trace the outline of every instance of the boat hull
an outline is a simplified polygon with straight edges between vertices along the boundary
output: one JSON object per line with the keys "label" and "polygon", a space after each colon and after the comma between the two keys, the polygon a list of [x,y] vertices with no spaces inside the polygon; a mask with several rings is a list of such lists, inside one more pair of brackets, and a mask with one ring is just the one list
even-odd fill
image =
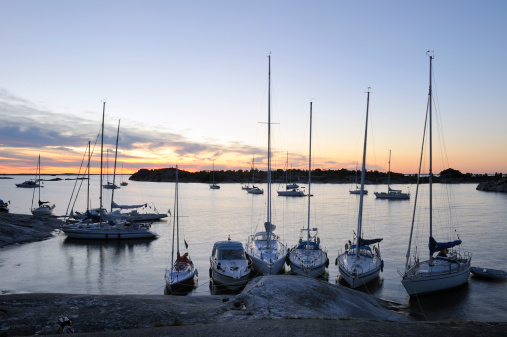
{"label": "boat hull", "polygon": [[55,205],[51,205],[53,206],[45,206],[34,209],[31,210],[31,213],[35,216],[46,216],[51,215],[53,210],[55,207]]}
{"label": "boat hull", "polygon": [[409,295],[412,296],[420,295],[437,292],[461,286],[467,282],[470,274],[470,261],[464,262],[447,262],[438,261],[431,267],[428,260],[415,265],[403,276],[402,283]]}
{"label": "boat hull", "polygon": [[284,266],[286,259],[287,253],[279,255],[277,259],[271,262],[268,256],[262,259],[258,256],[255,255],[248,251],[245,253],[252,262],[252,267],[257,275],[274,275],[282,273],[284,270]]}
{"label": "boat hull", "polygon": [[153,238],[158,237],[156,233],[146,230],[121,230],[113,229],[91,228],[92,229],[84,228],[63,228],[62,230],[69,238],[82,239],[92,239],[109,240],[132,239],[138,239]]}
{"label": "boat hull", "polygon": [[377,278],[382,268],[382,262],[380,258],[376,256],[372,258],[370,257],[360,256],[358,261],[355,255],[351,255],[346,252],[338,257],[339,269],[340,274],[347,284],[354,289],[363,286]]}
{"label": "boat hull", "polygon": [[278,195],[281,196],[289,196],[298,197],[305,196],[304,192],[300,191],[277,191]]}
{"label": "boat hull", "polygon": [[406,200],[410,199],[410,195],[405,193],[400,193],[396,194],[381,192],[374,192],[374,195],[379,199],[399,200]]}
{"label": "boat hull", "polygon": [[[362,191],[358,190],[352,190],[348,192],[351,194],[361,195],[360,194],[360,192]],[[363,195],[367,195],[368,194],[368,190],[364,190],[363,193]]]}
{"label": "boat hull", "polygon": [[298,249],[293,249],[289,255],[289,263],[292,273],[297,275],[311,277],[316,278],[324,276],[327,262],[327,254],[321,251],[307,251],[303,252]]}
{"label": "boat hull", "polygon": [[198,274],[197,270],[193,264],[188,266],[185,270],[175,270],[175,268],[167,269],[165,275],[166,289],[170,292],[181,290],[186,290],[195,286],[195,280]]}
{"label": "boat hull", "polygon": [[224,286],[232,290],[237,290],[244,286],[248,283],[250,276],[250,272],[234,277],[224,274],[220,272],[213,268],[212,267],[211,272],[212,281],[218,284]]}

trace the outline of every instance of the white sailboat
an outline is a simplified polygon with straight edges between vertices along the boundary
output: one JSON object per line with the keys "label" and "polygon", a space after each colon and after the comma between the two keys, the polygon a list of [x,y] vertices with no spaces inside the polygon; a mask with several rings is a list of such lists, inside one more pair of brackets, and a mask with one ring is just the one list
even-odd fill
{"label": "white sailboat", "polygon": [[[361,189],[359,185],[358,187],[357,180],[357,164],[356,162],[355,179],[355,189],[353,190],[349,190],[350,195],[351,194],[355,194],[359,195],[361,193]],[[362,190],[364,195],[368,194],[368,190],[364,190],[364,189]]]}
{"label": "white sailboat", "polygon": [[214,164],[215,160],[213,160],[213,164],[212,179],[212,183],[213,184],[209,185],[210,189],[220,189],[220,186],[215,184],[214,175]]}
{"label": "white sailboat", "polygon": [[255,186],[255,176],[254,159],[254,155],[252,158],[252,187],[250,187],[246,188],[248,194],[262,194],[265,192],[257,186]]}
{"label": "white sailboat", "polygon": [[[88,215],[85,219],[77,223],[63,226],[62,231],[66,234],[68,238],[83,239],[103,239],[108,240],[154,238],[158,235],[151,231],[148,226],[141,224],[122,221],[104,220],[104,210],[102,202],[103,188],[103,176],[102,172],[103,166],[103,148],[104,128],[105,106],[105,101],[103,104],[103,111],[101,131],[101,160],[100,177],[99,218],[99,222],[92,222]],[[89,189],[90,159],[91,155],[89,142],[88,169],[88,174],[87,211],[87,215],[89,212]]]}
{"label": "white sailboat", "polygon": [[410,193],[404,193],[400,190],[392,189],[390,186],[390,176],[391,170],[390,172],[391,155],[391,151],[390,149],[389,156],[389,161],[388,182],[388,191],[386,192],[374,192],[376,198],[381,199],[402,200],[406,200],[410,199]]}
{"label": "white sailboat", "polygon": [[313,277],[323,276],[329,264],[326,251],[321,248],[317,228],[310,229],[310,210],[311,200],[310,196],[311,190],[311,149],[312,127],[312,102],[310,102],[310,125],[309,158],[308,200],[308,219],[307,228],[301,230],[301,236],[298,244],[289,252],[289,262],[292,272],[298,275]]}
{"label": "white sailboat", "polygon": [[[39,154],[37,167],[38,175],[38,207],[34,207],[33,204],[33,197],[32,200],[32,204],[31,213],[36,216],[44,216],[51,215],[53,210],[56,206],[54,204],[50,206],[48,201],[41,201],[41,186],[40,169],[41,171],[40,164],[40,156]],[[35,195],[35,191],[34,189],[34,193]]]}
{"label": "white sailboat", "polygon": [[[187,252],[182,255],[180,253],[180,235],[179,212],[179,200],[178,177],[178,166],[176,166],[175,193],[174,211],[173,220],[173,232],[171,256],[171,266],[166,269],[165,274],[166,289],[171,293],[178,290],[178,289],[185,290],[184,288],[192,288],[195,284],[195,278],[198,273],[194,265]],[[184,239],[185,247],[189,247]],[[176,259],[174,255],[176,247]]]}
{"label": "white sailboat", "polygon": [[305,192],[299,189],[299,185],[290,181],[289,182],[288,171],[288,153],[287,151],[286,168],[286,179],[285,190],[278,190],[277,193],[280,196],[305,196]]}
{"label": "white sailboat", "polygon": [[[442,291],[459,286],[467,282],[471,269],[470,265],[472,256],[470,252],[464,252],[462,256],[454,247],[459,246],[462,242],[458,236],[457,240],[449,242],[437,242],[433,236],[433,209],[432,148],[432,61],[434,57],[429,51],[428,54],[430,61],[430,73],[428,103],[429,110],[426,119],[429,115],[429,246],[429,259],[425,261],[420,261],[418,256],[414,256],[413,262],[411,259],[411,250],[419,185],[419,178],[421,175],[421,164],[419,169],[418,182],[414,205],[412,225],[406,259],[405,271],[402,277],[402,283],[409,295],[413,296]],[[423,158],[423,152],[421,152],[421,162]],[[439,251],[436,257],[432,256]],[[426,135],[426,123],[424,132]],[[423,139],[423,149],[424,147],[424,137]]]}
{"label": "white sailboat", "polygon": [[268,150],[267,195],[267,219],[264,224],[265,230],[257,233],[249,237],[245,246],[245,250],[246,254],[252,262],[253,267],[259,274],[266,275],[277,274],[282,271],[286,260],[287,252],[287,248],[273,232],[277,228],[272,222],[272,212],[271,201],[272,197],[271,182],[271,132],[270,95],[270,81],[271,77],[270,66],[270,55],[268,55],[269,64],[268,69]]}
{"label": "white sailboat", "polygon": [[383,238],[368,240],[362,238],[362,219],[365,175],[366,170],[365,166],[367,142],[368,115],[370,90],[367,91],[367,103],[363,158],[361,176],[361,182],[357,230],[355,244],[347,243],[345,252],[339,255],[336,261],[339,267],[339,271],[344,280],[348,283],[351,288],[356,288],[365,284],[375,279],[383,268],[383,262],[381,258],[379,245],[375,246],[371,250],[370,245],[381,242]]}

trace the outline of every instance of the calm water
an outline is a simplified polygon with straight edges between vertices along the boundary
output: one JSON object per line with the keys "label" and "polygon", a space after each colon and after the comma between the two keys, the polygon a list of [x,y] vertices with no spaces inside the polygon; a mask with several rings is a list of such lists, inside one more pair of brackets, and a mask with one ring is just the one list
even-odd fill
{"label": "calm water", "polygon": [[[157,240],[136,242],[69,242],[63,233],[57,233],[53,239],[0,249],[0,289],[5,293],[48,292],[94,294],[164,294],[164,271],[170,260],[171,242],[171,220],[155,222],[151,228],[161,236]],[[406,305],[413,313],[431,320],[456,319],[460,320],[505,321],[507,316],[507,282],[484,281],[471,276],[467,285],[449,292],[410,300],[401,284],[398,272],[404,269],[414,198],[408,201],[392,201],[376,200],[372,192],[385,190],[386,186],[369,185],[369,195],[365,196],[364,221],[365,238],[384,237],[381,247],[385,268],[380,278],[361,291]],[[200,272],[198,286],[191,295],[210,295],[208,271],[210,252],[214,241],[230,239],[243,242],[257,229],[261,229],[266,218],[266,195],[248,195],[239,184],[222,184],[220,190],[210,190],[207,184],[188,183],[180,185],[180,219],[191,256]],[[435,185],[436,200],[446,199],[446,188],[452,187],[454,208],[464,249],[473,253],[472,265],[507,270],[507,265],[502,248],[507,239],[507,194],[475,191],[476,184]],[[338,269],[333,262],[346,241],[352,238],[357,225],[357,210],[359,197],[348,193],[350,186],[343,184],[312,184],[311,226],[319,228],[322,245],[327,248],[330,260],[328,282],[341,285],[338,281]],[[299,229],[306,226],[308,198],[287,198],[274,195],[273,200],[273,221],[277,226],[277,234],[291,247],[299,238]],[[129,182],[128,186],[115,191],[115,201],[120,204],[147,203],[161,212],[173,209],[174,183]],[[14,183],[26,180],[26,176],[15,176],[8,180],[0,179],[0,198],[11,201],[10,212],[29,214],[33,190],[14,187]],[[45,182],[41,199],[56,203],[55,214],[65,215],[75,181]],[[84,182],[75,210],[85,210],[86,181]],[[92,177],[91,200],[98,200],[98,177]],[[419,245],[422,252],[427,250],[427,232]],[[106,206],[110,203],[110,191],[104,191],[104,202]],[[411,193],[415,194],[415,186],[409,186]],[[434,208],[438,219],[439,206]],[[404,190],[407,186],[394,186]]]}

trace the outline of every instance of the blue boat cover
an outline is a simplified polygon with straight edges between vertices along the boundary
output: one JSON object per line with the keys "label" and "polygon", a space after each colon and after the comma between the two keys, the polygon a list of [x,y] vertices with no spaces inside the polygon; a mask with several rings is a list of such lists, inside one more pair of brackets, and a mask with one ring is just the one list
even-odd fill
{"label": "blue boat cover", "polygon": [[[361,246],[361,250],[362,249],[366,250],[371,251],[371,248],[367,246]],[[350,247],[350,251],[351,250],[356,248],[356,245],[351,245]]]}
{"label": "blue boat cover", "polygon": [[377,243],[382,241],[384,239],[382,238],[370,239],[366,239],[360,238],[360,244],[361,246],[365,245],[369,245]]}
{"label": "blue boat cover", "polygon": [[459,245],[463,242],[461,240],[457,240],[450,242],[437,242],[433,237],[429,237],[429,245],[430,255],[432,255],[436,252],[442,251],[446,249],[451,248],[457,245]]}

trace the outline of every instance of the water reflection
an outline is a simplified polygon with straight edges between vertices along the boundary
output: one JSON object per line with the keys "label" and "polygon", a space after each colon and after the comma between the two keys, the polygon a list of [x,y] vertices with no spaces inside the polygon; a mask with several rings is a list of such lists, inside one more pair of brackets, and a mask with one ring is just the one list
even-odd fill
{"label": "water reflection", "polygon": [[470,304],[469,301],[469,289],[468,282],[463,285],[453,289],[443,292],[428,294],[421,296],[413,296],[409,298],[410,316],[411,316],[419,320],[427,320],[431,321],[438,320],[447,320],[458,319],[468,312]]}

